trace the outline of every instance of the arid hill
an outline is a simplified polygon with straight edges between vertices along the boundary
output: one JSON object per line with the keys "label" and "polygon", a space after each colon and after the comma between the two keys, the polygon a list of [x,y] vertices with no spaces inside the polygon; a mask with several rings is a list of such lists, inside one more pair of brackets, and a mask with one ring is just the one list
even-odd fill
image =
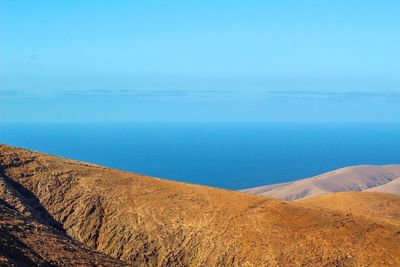
{"label": "arid hill", "polygon": [[0,200],[0,266],[97,266],[123,266],[124,263],[105,255],[92,251],[86,246],[69,237],[61,231],[49,226],[41,224],[34,220],[25,216],[7,204],[2,200]]}
{"label": "arid hill", "polygon": [[399,177],[385,184],[367,189],[366,191],[382,192],[394,194],[399,194],[400,196],[400,177]]}
{"label": "arid hill", "polygon": [[394,193],[400,191],[397,191],[395,186],[379,187],[388,183],[389,183],[400,176],[400,165],[387,165],[383,166],[364,165],[360,166],[348,167],[336,170],[313,177],[286,183],[269,185],[242,190],[242,192],[287,200],[294,200],[318,196],[320,195],[338,192],[357,192],[370,190]]}
{"label": "arid hill", "polygon": [[340,193],[328,194],[302,200],[300,202],[310,206],[339,211],[364,216],[370,219],[382,221],[395,224],[400,226],[400,196],[398,195],[376,192],[342,192]]}
{"label": "arid hill", "polygon": [[[298,203],[294,203],[236,192],[164,180],[61,158],[21,149],[0,145],[0,164],[3,181],[0,185],[0,197],[9,210],[27,217],[60,232],[64,230],[72,238],[66,243],[79,241],[94,250],[105,253],[135,266],[327,266],[400,266],[400,229],[398,225],[369,217]],[[33,233],[22,228],[11,231],[2,231],[1,235],[24,235],[28,239],[35,238]],[[41,247],[34,242],[22,241],[37,254]],[[17,241],[10,240],[13,247],[20,247]],[[48,262],[51,256],[42,254],[42,258]],[[1,229],[5,229],[6,219],[1,221]],[[1,211],[2,217],[7,218],[7,211]],[[24,253],[29,260],[33,260],[34,256]],[[65,261],[72,256],[65,252]]]}

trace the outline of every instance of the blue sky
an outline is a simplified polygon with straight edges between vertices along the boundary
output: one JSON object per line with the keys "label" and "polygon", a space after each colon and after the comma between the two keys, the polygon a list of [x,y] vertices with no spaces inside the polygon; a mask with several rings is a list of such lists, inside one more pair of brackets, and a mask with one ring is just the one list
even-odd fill
{"label": "blue sky", "polygon": [[22,1],[2,0],[0,6],[0,121],[250,121],[310,122],[315,121],[400,121],[400,1],[394,1],[195,1]]}

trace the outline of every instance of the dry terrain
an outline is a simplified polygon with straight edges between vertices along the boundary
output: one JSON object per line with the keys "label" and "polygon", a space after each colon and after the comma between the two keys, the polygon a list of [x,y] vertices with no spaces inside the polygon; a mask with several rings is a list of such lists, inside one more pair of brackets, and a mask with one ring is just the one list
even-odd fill
{"label": "dry terrain", "polygon": [[400,195],[400,177],[399,177],[385,184],[367,189],[366,191],[385,192],[385,193],[398,194]]}
{"label": "dry terrain", "polygon": [[[0,195],[1,203],[0,238],[8,240],[7,246],[1,244],[2,260],[12,262],[17,255],[29,262],[53,262],[57,265],[80,261],[82,265],[96,265],[103,256],[101,263],[105,265],[117,259],[136,266],[381,266],[400,266],[400,228],[389,216],[387,221],[364,215],[305,203],[289,202],[237,192],[169,181],[61,158],[27,150],[0,145],[0,162],[1,172]],[[108,254],[109,258],[93,251]],[[8,225],[16,225],[12,230]],[[123,262],[114,262],[116,266]]]}
{"label": "dry terrain", "polygon": [[340,211],[347,213],[364,216],[370,219],[382,221],[395,224],[400,226],[400,195],[390,194],[378,192],[342,192],[340,193],[328,194],[302,200],[299,201],[307,205],[307,206],[311,206]]}
{"label": "dry terrain", "polygon": [[120,266],[125,264],[106,255],[95,252],[69,237],[64,232],[49,226],[41,224],[34,220],[25,216],[0,199],[0,266]]}
{"label": "dry terrain", "polygon": [[293,182],[263,186],[242,190],[242,192],[276,198],[287,200],[294,200],[307,198],[337,192],[350,192],[375,191],[400,194],[400,180],[395,178],[400,177],[400,165],[387,165],[383,166],[364,165],[360,166],[348,167],[336,170],[313,177],[304,179],[297,180]]}

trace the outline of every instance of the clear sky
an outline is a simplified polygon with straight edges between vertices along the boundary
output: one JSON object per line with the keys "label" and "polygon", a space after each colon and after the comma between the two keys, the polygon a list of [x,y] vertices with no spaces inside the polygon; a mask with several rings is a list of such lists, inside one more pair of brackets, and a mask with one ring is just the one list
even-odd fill
{"label": "clear sky", "polygon": [[288,121],[299,122],[322,121],[400,121],[400,0],[286,1],[206,1],[82,1],[0,0],[0,121]]}

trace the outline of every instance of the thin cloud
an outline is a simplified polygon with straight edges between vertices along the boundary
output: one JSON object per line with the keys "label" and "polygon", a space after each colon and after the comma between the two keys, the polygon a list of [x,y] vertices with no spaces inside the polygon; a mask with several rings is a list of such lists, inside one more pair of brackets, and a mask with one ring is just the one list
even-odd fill
{"label": "thin cloud", "polygon": [[391,98],[396,97],[394,98],[400,97],[400,92],[386,91],[341,91],[343,92],[335,91],[327,91],[297,90],[276,90],[274,91],[267,91],[268,95],[279,97],[284,97],[307,98]]}
{"label": "thin cloud", "polygon": [[133,92],[135,91],[123,90],[106,90],[97,89],[93,90],[66,90],[58,92],[57,93],[61,95],[72,96],[100,96],[119,95],[127,95],[135,93]]}
{"label": "thin cloud", "polygon": [[196,96],[200,97],[209,98],[220,96],[225,96],[230,95],[236,92],[233,90],[225,90],[215,89],[211,89],[209,90],[197,90],[196,92]]}
{"label": "thin cloud", "polygon": [[234,90],[224,90],[216,89],[212,89],[210,90],[198,90],[197,93],[216,94],[229,94],[234,93]]}
{"label": "thin cloud", "polygon": [[190,91],[188,90],[153,90],[149,91],[144,91],[143,93],[146,95],[160,96],[173,97],[187,96],[190,95]]}
{"label": "thin cloud", "polygon": [[147,97],[177,97],[189,95],[187,90],[101,90],[95,89],[97,90],[66,90],[61,92],[61,94],[69,96],[98,97],[104,96],[108,97],[117,96],[124,96]]}
{"label": "thin cloud", "polygon": [[78,96],[89,97],[104,96],[108,97],[115,96],[128,96],[148,98],[153,98],[176,97],[213,97],[223,95],[227,95],[235,92],[232,90],[196,90],[198,91],[192,90],[177,89],[171,90],[163,90],[158,90],[68,90],[62,91],[62,94],[69,96]]}

